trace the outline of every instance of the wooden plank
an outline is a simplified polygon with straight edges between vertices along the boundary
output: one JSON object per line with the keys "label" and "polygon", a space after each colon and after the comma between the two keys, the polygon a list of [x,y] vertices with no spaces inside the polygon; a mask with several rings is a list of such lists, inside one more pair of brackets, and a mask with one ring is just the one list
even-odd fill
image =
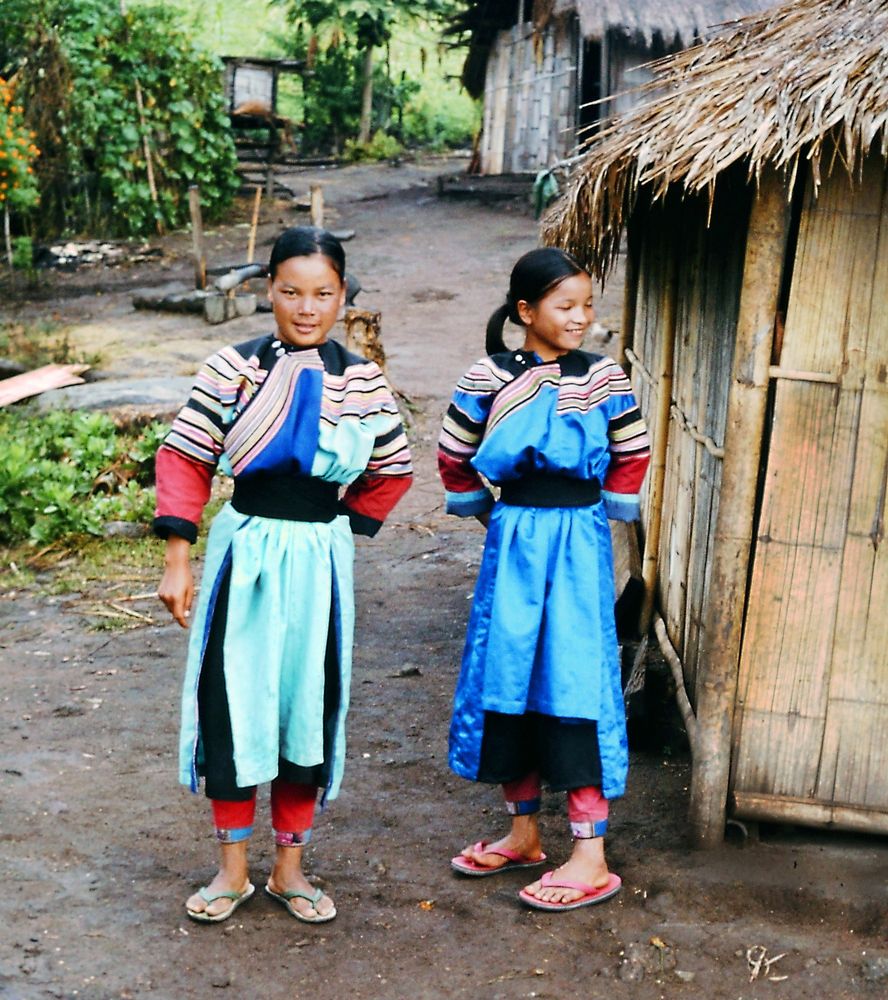
{"label": "wooden plank", "polygon": [[714,541],[710,599],[707,603],[700,656],[702,668],[697,678],[698,754],[694,761],[689,818],[695,845],[712,848],[723,840],[744,601],[752,539],[759,461],[764,428],[773,327],[781,281],[788,225],[785,191],[781,176],[769,170],[764,173],[750,214],[738,313],[735,354],[729,394],[722,489]]}
{"label": "wooden plank", "polygon": [[847,701],[835,698],[829,701],[829,724],[824,735],[824,754],[829,766],[820,768],[817,783],[812,792],[818,798],[825,800],[841,799],[857,806],[882,810],[888,819],[888,742],[885,737],[888,727],[888,701],[876,702],[864,701],[857,698]]}
{"label": "wooden plank", "polygon": [[783,349],[778,363],[783,367],[823,372],[841,372],[848,359],[848,336],[861,326],[854,312],[870,308],[871,296],[859,294],[871,285],[878,256],[873,251],[878,232],[884,176],[884,160],[871,156],[864,162],[861,185],[851,185],[846,174],[840,171],[825,179],[815,202],[812,182],[808,183],[796,254],[796,264],[786,321]]}
{"label": "wooden plank", "polygon": [[[841,174],[826,179],[819,202],[808,199],[803,216],[780,366],[784,368],[834,372],[837,384],[777,382],[773,429],[742,657],[735,793],[780,793],[798,802],[799,816],[812,817],[810,800],[888,814],[888,657],[888,561],[881,543],[888,476],[888,403],[884,359],[888,350],[888,323],[884,300],[888,276],[888,213],[884,198],[884,162],[872,157],[864,166],[862,188],[852,188]],[[772,760],[786,758],[787,744],[798,760],[775,772]],[[789,720],[805,718],[805,731],[788,732]],[[790,806],[784,803],[772,818],[784,818]],[[757,720],[763,712],[772,716],[767,726]],[[811,761],[818,767],[812,782]]]}
{"label": "wooden plank", "polygon": [[[768,707],[761,709],[747,708],[743,714],[744,738],[734,758],[734,765],[738,773],[733,790],[734,794],[750,793],[813,798],[817,781],[818,757],[800,751],[799,747],[807,747],[818,743],[823,727],[823,718],[806,716],[801,714],[777,714]],[[768,746],[769,753],[763,754],[756,752],[760,746]]]}
{"label": "wooden plank", "polygon": [[839,390],[828,384],[781,382],[777,385],[771,445],[774,460],[769,463],[764,485],[764,496],[759,529],[760,540],[790,542],[802,545],[819,545],[840,549],[844,542],[861,402],[860,392]]}
{"label": "wooden plank", "polygon": [[[747,620],[738,690],[738,709],[744,717],[749,711],[766,711],[781,715],[814,717],[825,720],[833,637],[835,632],[841,577],[841,551],[814,547],[773,542],[759,543],[754,564],[749,602],[754,611]],[[814,746],[796,747],[811,759],[818,759],[820,742],[819,736]],[[774,747],[760,745],[744,751],[749,755],[767,757]],[[737,776],[738,787],[745,787],[740,770]]]}
{"label": "wooden plank", "polygon": [[829,827],[871,834],[888,834],[888,814],[863,808],[790,797],[742,792],[735,792],[733,815],[739,818],[760,821],[780,821],[820,827]]}

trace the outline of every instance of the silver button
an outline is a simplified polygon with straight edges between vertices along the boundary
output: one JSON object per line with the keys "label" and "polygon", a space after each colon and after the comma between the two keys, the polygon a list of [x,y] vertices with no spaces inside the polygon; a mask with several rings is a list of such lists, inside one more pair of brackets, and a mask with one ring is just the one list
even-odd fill
{"label": "silver button", "polygon": [[281,348],[278,348],[276,352],[275,352],[277,357],[281,357],[282,356],[286,353],[284,347],[279,347]]}

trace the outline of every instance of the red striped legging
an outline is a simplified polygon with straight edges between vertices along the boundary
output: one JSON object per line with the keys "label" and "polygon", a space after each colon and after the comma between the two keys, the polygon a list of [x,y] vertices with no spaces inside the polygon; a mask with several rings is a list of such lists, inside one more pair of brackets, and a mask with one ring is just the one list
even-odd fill
{"label": "red striped legging", "polygon": [[[290,782],[277,778],[272,781],[270,799],[272,823],[275,835],[275,842],[280,846],[298,846],[309,842],[317,794],[317,786]],[[254,787],[252,797],[244,801],[211,800],[217,839],[223,843],[235,843],[249,838],[253,831],[256,803],[256,790]]]}
{"label": "red striped legging", "polygon": [[[608,801],[597,787],[588,786],[567,790],[567,803],[568,815],[573,836],[578,839],[588,839],[605,835],[609,812]],[[541,781],[538,773],[533,771],[523,778],[503,784],[503,789],[508,811],[513,815],[528,815],[539,811],[541,795]]]}

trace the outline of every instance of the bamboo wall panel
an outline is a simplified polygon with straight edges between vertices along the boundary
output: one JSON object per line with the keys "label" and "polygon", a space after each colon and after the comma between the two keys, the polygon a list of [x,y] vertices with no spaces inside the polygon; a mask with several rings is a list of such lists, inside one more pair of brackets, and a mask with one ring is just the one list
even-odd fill
{"label": "bamboo wall panel", "polygon": [[503,172],[506,122],[509,111],[509,70],[511,47],[508,32],[501,32],[491,50],[486,69],[482,142],[481,149],[482,173],[499,174]]}
{"label": "bamboo wall panel", "polygon": [[575,22],[562,20],[552,23],[544,32],[539,59],[534,46],[532,27],[529,23],[520,24],[499,33],[492,46],[486,69],[481,158],[482,172],[488,174],[535,171],[550,166],[567,155],[574,148],[578,114],[577,89],[578,34]]}
{"label": "bamboo wall panel", "polygon": [[[718,192],[711,220],[704,200],[670,201],[665,207],[652,210],[646,222],[641,249],[634,343],[648,370],[654,373],[663,331],[663,295],[668,276],[670,255],[678,255],[678,301],[673,390],[674,403],[695,429],[723,444],[742,271],[744,246],[735,234],[742,230],[750,207],[747,191],[730,177]],[[663,526],[659,555],[659,603],[671,642],[679,653],[692,701],[709,575],[711,544],[716,522],[722,462],[697,441],[673,417],[662,508]],[[655,413],[656,388],[638,384],[641,405],[648,420]]]}
{"label": "bamboo wall panel", "polygon": [[852,188],[841,171],[825,181],[816,202],[809,190],[802,215],[780,369],[834,375],[836,384],[776,379],[772,427],[741,658],[735,736],[733,785],[740,812],[749,796],[783,796],[779,819],[798,802],[799,818],[811,815],[811,803],[829,805],[829,817],[841,815],[833,806],[888,813],[888,560],[883,539],[888,465],[888,219],[884,161],[872,157],[866,162],[860,185]]}

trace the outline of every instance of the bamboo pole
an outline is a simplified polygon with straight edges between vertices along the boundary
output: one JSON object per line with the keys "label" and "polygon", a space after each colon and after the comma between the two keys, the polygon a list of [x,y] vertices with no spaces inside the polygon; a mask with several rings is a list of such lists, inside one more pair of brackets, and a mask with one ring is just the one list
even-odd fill
{"label": "bamboo pole", "polygon": [[189,206],[192,229],[192,241],[195,271],[195,287],[202,290],[206,288],[207,268],[199,189],[197,185],[189,185]]}
{"label": "bamboo pole", "polygon": [[246,261],[248,264],[253,263],[255,250],[255,246],[259,217],[260,207],[262,196],[262,186],[256,185],[255,189],[253,210],[249,235]]}
{"label": "bamboo pole", "polygon": [[662,522],[662,510],[670,425],[675,340],[677,317],[677,249],[671,240],[666,250],[669,254],[663,308],[661,347],[658,366],[656,419],[649,480],[649,521],[647,528],[642,566],[642,577],[644,584],[644,595],[638,629],[643,637],[650,629],[653,612]]}
{"label": "bamboo pole", "polygon": [[723,841],[729,779],[733,719],[737,690],[739,661],[754,524],[757,485],[763,441],[773,335],[784,264],[789,217],[785,186],[774,169],[763,172],[758,193],[752,206],[748,228],[725,437],[725,451],[717,521],[714,536],[709,598],[704,613],[697,682],[697,753],[693,768],[689,817],[693,841],[696,847],[711,848]]}
{"label": "bamboo pole", "polygon": [[627,359],[627,350],[634,348],[635,338],[635,328],[637,308],[637,297],[639,277],[638,242],[627,230],[626,239],[626,247],[623,303],[621,325],[618,342],[616,346],[616,360],[618,364],[625,368]]}
{"label": "bamboo pole", "polygon": [[684,679],[683,667],[676,651],[669,638],[665,623],[661,615],[655,613],[654,620],[654,630],[663,656],[670,668],[676,688],[676,702],[687,734],[693,761],[697,760],[698,755],[697,742],[697,721],[688,697]]}
{"label": "bamboo pole", "polygon": [[324,201],[323,188],[321,184],[312,184],[310,187],[310,221],[311,225],[319,228],[323,228],[324,222]]}

